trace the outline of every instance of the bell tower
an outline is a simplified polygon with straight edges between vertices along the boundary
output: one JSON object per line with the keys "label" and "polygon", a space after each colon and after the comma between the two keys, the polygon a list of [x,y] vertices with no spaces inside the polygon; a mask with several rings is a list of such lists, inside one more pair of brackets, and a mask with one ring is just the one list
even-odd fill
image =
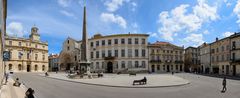
{"label": "bell tower", "polygon": [[39,29],[34,25],[31,29],[31,33],[29,37],[30,37],[31,40],[36,41],[40,41],[40,34],[39,36],[38,31]]}

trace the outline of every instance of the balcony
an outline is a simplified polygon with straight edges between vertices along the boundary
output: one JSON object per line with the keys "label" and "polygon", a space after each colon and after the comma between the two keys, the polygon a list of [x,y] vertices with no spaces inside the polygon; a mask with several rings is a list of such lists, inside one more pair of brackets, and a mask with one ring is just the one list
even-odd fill
{"label": "balcony", "polygon": [[179,60],[177,61],[174,62],[180,64],[184,63],[182,60]]}
{"label": "balcony", "polygon": [[150,60],[150,63],[161,63],[161,60]]}
{"label": "balcony", "polygon": [[114,60],[116,58],[113,56],[107,56],[109,57],[105,57],[104,60]]}
{"label": "balcony", "polygon": [[240,63],[240,59],[231,59],[231,63]]}

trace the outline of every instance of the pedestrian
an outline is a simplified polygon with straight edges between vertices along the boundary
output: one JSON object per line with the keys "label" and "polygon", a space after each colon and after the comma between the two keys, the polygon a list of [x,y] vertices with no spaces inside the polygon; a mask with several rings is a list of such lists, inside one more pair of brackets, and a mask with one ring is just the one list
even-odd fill
{"label": "pedestrian", "polygon": [[31,88],[30,88],[26,91],[25,96],[25,98],[34,98],[34,94],[33,96],[34,93],[34,90]]}
{"label": "pedestrian", "polygon": [[227,90],[226,85],[226,77],[224,77],[223,80],[222,84],[223,86],[222,92],[225,92]]}
{"label": "pedestrian", "polygon": [[7,73],[5,73],[5,84],[7,84],[9,76],[9,74]]}

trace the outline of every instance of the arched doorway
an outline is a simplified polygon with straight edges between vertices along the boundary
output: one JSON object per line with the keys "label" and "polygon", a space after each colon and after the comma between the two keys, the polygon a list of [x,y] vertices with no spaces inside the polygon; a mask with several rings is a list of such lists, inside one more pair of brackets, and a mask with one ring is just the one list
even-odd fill
{"label": "arched doorway", "polygon": [[152,72],[155,72],[155,65],[152,65],[151,68],[152,68]]}
{"label": "arched doorway", "polygon": [[112,62],[108,62],[107,65],[107,73],[113,73],[113,63]]}
{"label": "arched doorway", "polygon": [[31,68],[31,66],[29,65],[27,65],[27,72],[30,72]]}
{"label": "arched doorway", "polygon": [[35,68],[34,68],[36,72],[38,69],[38,65],[35,65]]}

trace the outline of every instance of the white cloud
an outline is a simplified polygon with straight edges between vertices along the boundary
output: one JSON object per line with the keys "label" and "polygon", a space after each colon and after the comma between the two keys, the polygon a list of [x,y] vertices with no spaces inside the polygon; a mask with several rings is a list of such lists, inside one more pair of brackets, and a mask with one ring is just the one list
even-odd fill
{"label": "white cloud", "polygon": [[209,34],[209,32],[210,31],[206,30],[202,33],[205,34]]}
{"label": "white cloud", "polygon": [[122,17],[118,15],[115,15],[111,13],[102,13],[100,17],[103,22],[108,22],[115,23],[119,25],[123,28],[125,29],[127,25],[127,24],[126,20]]}
{"label": "white cloud", "polygon": [[60,6],[63,7],[68,7],[71,2],[71,0],[59,0],[57,1]]}
{"label": "white cloud", "polygon": [[225,32],[221,35],[224,37],[228,37],[233,34],[235,33],[233,32]]}
{"label": "white cloud", "polygon": [[8,29],[6,31],[8,32],[6,33],[12,36],[24,37],[23,36],[24,34],[23,27],[22,23],[18,22],[13,22],[9,23],[9,24],[6,29]]}
{"label": "white cloud", "polygon": [[240,27],[240,0],[238,0],[236,5],[233,11],[236,15],[237,15],[238,19],[236,23],[238,23]]}
{"label": "white cloud", "polygon": [[136,2],[132,2],[131,5],[132,6],[131,10],[134,11],[136,10],[137,4]]}
{"label": "white cloud", "polygon": [[104,4],[106,7],[107,5],[107,10],[111,12],[114,12],[120,8],[118,7],[121,7],[122,6],[124,2],[130,2],[130,0],[107,0]]}
{"label": "white cloud", "polygon": [[209,6],[205,1],[206,0],[198,0],[198,4],[197,5],[192,7],[193,11],[192,12],[188,12],[187,9],[190,5],[186,4],[183,4],[175,8],[168,12],[169,11],[164,11],[159,14],[159,17],[158,22],[160,25],[159,29],[158,27],[158,31],[162,36],[162,38],[169,41],[173,41],[173,36],[177,33],[181,31],[190,33],[198,30],[201,29],[203,23],[204,23],[217,20],[218,18],[219,20],[219,16],[217,13],[217,6],[212,6],[214,7]]}
{"label": "white cloud", "polygon": [[78,17],[74,16],[76,15],[72,13],[65,10],[61,10],[60,13],[66,16],[71,17],[75,19]]}
{"label": "white cloud", "polygon": [[150,37],[152,37],[159,38],[158,33],[152,32],[148,32],[147,35],[148,33]]}
{"label": "white cloud", "polygon": [[184,41],[186,41],[188,43],[192,44],[194,46],[198,46],[202,44],[203,43],[204,43],[203,39],[203,35],[201,34],[195,34],[193,33],[189,35],[185,38],[184,37]]}

